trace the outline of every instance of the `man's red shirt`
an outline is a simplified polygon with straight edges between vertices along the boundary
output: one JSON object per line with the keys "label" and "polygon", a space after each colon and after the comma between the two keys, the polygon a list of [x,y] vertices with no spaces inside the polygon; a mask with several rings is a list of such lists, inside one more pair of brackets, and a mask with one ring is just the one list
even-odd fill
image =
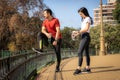
{"label": "man's red shirt", "polygon": [[[56,31],[57,33],[56,28],[56,27],[60,27],[60,24],[58,19],[56,18],[52,18],[52,20],[45,19],[43,22],[42,26],[43,26],[47,29],[48,33],[51,33],[53,35],[51,36],[55,38],[56,36]],[[59,38],[61,38],[62,37],[60,32]]]}

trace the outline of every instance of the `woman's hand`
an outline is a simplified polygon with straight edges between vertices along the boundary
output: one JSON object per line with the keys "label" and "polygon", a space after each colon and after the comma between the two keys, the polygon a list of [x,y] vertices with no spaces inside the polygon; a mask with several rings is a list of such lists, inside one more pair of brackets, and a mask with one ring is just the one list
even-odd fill
{"label": "woman's hand", "polygon": [[80,34],[77,30],[74,35],[76,37],[80,35]]}
{"label": "woman's hand", "polygon": [[74,37],[78,37],[76,36],[80,35],[79,31],[73,31],[72,34]]}

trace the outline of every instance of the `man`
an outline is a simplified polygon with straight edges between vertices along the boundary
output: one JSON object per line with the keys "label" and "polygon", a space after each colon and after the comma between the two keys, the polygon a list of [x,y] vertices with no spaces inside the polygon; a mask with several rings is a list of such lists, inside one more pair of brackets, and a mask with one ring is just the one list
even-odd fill
{"label": "man", "polygon": [[58,19],[53,17],[53,13],[52,13],[51,9],[45,9],[43,13],[45,18],[45,20],[43,22],[42,26],[42,30],[40,34],[38,35],[39,41],[39,45],[40,49],[38,50],[36,50],[42,52],[43,50],[43,43],[42,45],[43,41],[45,44],[44,45],[48,46],[49,43],[52,44],[52,45],[54,49],[56,54],[57,60],[56,71],[55,69],[56,72],[60,71],[60,67],[61,57],[61,49],[60,51],[61,47],[61,44],[62,38],[60,30],[60,24]]}

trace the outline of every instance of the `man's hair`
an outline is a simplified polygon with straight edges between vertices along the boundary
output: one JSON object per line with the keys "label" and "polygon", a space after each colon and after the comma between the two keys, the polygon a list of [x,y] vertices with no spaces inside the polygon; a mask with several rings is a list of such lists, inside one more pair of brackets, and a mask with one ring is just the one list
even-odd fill
{"label": "man's hair", "polygon": [[48,9],[43,10],[46,11],[48,14],[49,12],[52,17],[53,13],[52,10],[48,8]]}

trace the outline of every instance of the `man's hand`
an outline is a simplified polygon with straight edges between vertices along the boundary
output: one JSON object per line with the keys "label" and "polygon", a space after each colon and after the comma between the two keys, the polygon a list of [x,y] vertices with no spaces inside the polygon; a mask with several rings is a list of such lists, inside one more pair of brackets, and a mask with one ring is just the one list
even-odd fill
{"label": "man's hand", "polygon": [[51,39],[52,35],[51,33],[47,33],[46,35],[49,39],[50,37]]}
{"label": "man's hand", "polygon": [[55,41],[57,40],[53,41],[53,45],[56,46],[57,45],[57,41]]}

